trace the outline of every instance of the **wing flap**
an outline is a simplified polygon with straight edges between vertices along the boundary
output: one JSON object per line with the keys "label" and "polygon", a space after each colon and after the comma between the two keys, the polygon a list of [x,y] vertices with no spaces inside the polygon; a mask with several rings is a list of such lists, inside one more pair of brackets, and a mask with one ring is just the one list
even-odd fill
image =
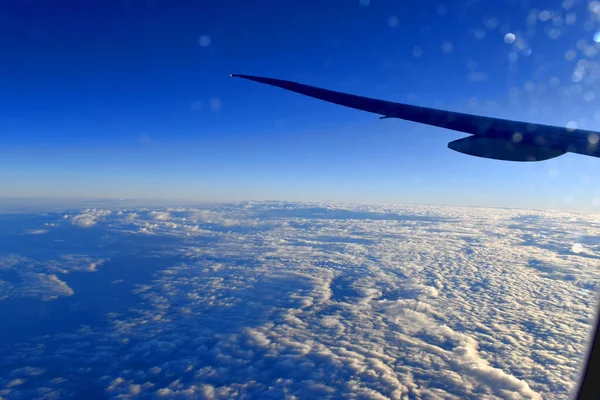
{"label": "wing flap", "polygon": [[458,152],[469,155],[478,157],[509,161],[526,162],[542,161],[554,158],[565,154],[565,151],[542,148],[537,146],[524,144],[518,144],[511,141],[507,141],[483,137],[467,137],[447,143],[449,148]]}

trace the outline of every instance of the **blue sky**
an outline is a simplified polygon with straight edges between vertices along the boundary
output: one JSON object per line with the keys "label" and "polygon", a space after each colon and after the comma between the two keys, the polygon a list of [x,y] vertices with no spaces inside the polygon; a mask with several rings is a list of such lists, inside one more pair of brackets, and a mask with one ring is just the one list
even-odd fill
{"label": "blue sky", "polygon": [[446,143],[463,135],[398,120],[378,120],[377,116],[325,103],[252,82],[229,78],[229,72],[275,77],[373,97],[475,113],[562,125],[575,120],[581,128],[600,129],[597,114],[597,46],[593,39],[598,27],[594,6],[582,1],[531,2],[509,1],[430,2],[356,1],[198,1],[193,7],[187,1],[137,1],[85,2],[85,6],[7,7],[0,17],[0,86],[2,90],[0,149],[0,196],[169,198],[215,201],[263,199],[353,201],[383,203],[421,203],[600,210],[600,191],[595,184],[600,160],[571,154],[541,163],[521,164],[473,158],[449,150]]}

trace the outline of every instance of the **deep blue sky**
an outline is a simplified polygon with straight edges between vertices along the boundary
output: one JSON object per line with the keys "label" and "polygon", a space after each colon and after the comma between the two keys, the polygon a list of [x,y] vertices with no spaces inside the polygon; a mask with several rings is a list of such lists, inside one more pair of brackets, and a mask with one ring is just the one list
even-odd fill
{"label": "deep blue sky", "polygon": [[391,203],[422,203],[590,209],[600,211],[600,190],[596,183],[600,160],[571,154],[548,162],[523,164],[473,158],[451,151],[445,145],[463,135],[398,120],[378,120],[378,116],[325,103],[274,88],[228,77],[230,72],[276,77],[373,97],[470,112],[563,125],[572,120],[587,128],[596,129],[598,58],[594,35],[598,29],[597,16],[586,1],[381,1],[377,0],[315,1],[118,1],[54,2],[51,6],[32,1],[6,2],[0,11],[0,196],[187,198],[207,201],[253,199],[365,201]]}

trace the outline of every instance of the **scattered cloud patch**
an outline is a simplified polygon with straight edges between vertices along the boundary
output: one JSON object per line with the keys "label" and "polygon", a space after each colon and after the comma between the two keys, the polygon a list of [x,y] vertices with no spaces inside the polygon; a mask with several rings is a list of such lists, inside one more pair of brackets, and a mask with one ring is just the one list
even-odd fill
{"label": "scattered cloud patch", "polygon": [[27,230],[26,233],[32,235],[39,235],[44,234],[50,232],[46,229],[30,229],[32,230]]}
{"label": "scattered cloud patch", "polygon": [[[71,217],[71,223],[76,226],[84,228],[88,228],[97,224],[101,220],[105,217],[111,214],[111,210],[93,209],[88,209],[82,213]],[[68,218],[67,214],[64,216]]]}

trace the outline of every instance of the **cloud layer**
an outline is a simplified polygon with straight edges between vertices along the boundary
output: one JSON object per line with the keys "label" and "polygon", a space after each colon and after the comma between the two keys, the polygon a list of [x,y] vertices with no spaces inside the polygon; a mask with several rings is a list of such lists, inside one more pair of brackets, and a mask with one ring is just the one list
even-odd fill
{"label": "cloud layer", "polygon": [[[0,271],[17,271],[27,284],[4,283],[4,302],[23,295],[48,302],[61,298],[86,303],[92,300],[68,285],[75,275],[108,280],[100,293],[121,293],[118,285],[132,284],[126,292],[136,300],[126,307],[102,310],[102,322],[83,325],[10,346],[0,365],[0,396],[7,398],[82,395],[87,387],[115,398],[369,398],[373,399],[564,398],[574,386],[584,352],[600,281],[600,216],[595,214],[426,206],[384,206],[258,202],[234,204],[204,209],[175,208],[155,209],[85,210],[63,218],[61,213],[44,237],[85,231],[89,245],[78,247],[78,251],[44,260],[25,254],[6,253],[0,260]],[[149,280],[134,274],[149,270]]]}

